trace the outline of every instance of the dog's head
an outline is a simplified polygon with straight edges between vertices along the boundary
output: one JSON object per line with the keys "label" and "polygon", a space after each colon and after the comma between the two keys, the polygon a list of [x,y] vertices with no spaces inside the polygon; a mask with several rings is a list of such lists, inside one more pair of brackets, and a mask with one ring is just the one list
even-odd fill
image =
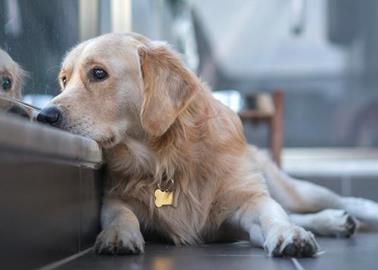
{"label": "dog's head", "polygon": [[135,34],[108,34],[85,42],[70,51],[63,62],[59,78],[62,91],[38,116],[38,120],[93,139],[100,143],[103,147],[108,148],[120,143],[128,133],[134,136],[152,136],[157,137],[163,135],[175,121],[178,116],[186,107],[198,89],[198,82],[195,76],[183,66],[178,58],[165,44],[151,41],[142,36]]}
{"label": "dog's head", "polygon": [[0,95],[20,99],[21,97],[21,91],[24,77],[25,73],[21,67],[4,51],[0,49]]}

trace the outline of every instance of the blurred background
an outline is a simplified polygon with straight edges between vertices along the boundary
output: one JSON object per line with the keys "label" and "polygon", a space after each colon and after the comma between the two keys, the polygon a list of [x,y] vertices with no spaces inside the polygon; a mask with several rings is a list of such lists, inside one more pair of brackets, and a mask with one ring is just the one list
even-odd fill
{"label": "blurred background", "polygon": [[[216,91],[233,90],[243,98],[249,95],[262,92],[270,93],[280,88],[284,94],[283,125],[284,165],[286,169],[303,177],[316,175],[320,178],[342,177],[349,185],[326,182],[339,192],[350,193],[351,187],[350,176],[356,174],[376,179],[378,172],[378,153],[374,150],[378,145],[378,34],[378,1],[374,0],[207,0],[51,0],[0,0],[0,46],[4,49],[30,73],[24,91],[32,101],[34,94],[56,95],[58,87],[56,78],[62,58],[66,51],[81,41],[108,32],[136,31],[152,39],[166,40],[181,53],[184,62]],[[246,123],[245,128],[248,141],[263,147],[269,146],[269,128],[265,125],[253,125]],[[330,166],[330,159],[334,160],[334,167]],[[234,109],[241,110],[242,104]],[[324,164],[317,167],[313,164]]]}
{"label": "blurred background", "polygon": [[[205,1],[195,0],[51,0],[0,0],[0,46],[4,49],[30,73],[24,92],[26,94],[56,94],[58,89],[56,77],[62,58],[66,51],[81,41],[108,32],[136,31],[153,39],[166,40],[181,52],[187,65],[215,90],[234,89],[244,95],[264,91],[283,90],[285,95],[284,124],[285,130],[284,143],[285,147],[378,147],[378,126],[376,122],[378,115],[378,27],[378,2],[374,0],[355,1],[351,0],[250,0],[209,0]],[[248,139],[262,145],[266,145],[267,128],[263,125],[255,128],[246,125]]]}

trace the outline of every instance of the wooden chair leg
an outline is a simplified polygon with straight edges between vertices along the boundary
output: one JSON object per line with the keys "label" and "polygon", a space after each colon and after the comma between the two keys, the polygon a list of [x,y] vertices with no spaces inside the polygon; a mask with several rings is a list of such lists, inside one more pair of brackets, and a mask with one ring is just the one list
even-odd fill
{"label": "wooden chair leg", "polygon": [[271,129],[270,136],[270,142],[272,158],[276,162],[279,167],[281,167],[281,158],[283,143],[283,135],[284,137],[283,130],[283,92],[280,90],[276,90],[278,91],[273,92],[273,101],[275,109],[274,115],[271,119],[270,128]]}

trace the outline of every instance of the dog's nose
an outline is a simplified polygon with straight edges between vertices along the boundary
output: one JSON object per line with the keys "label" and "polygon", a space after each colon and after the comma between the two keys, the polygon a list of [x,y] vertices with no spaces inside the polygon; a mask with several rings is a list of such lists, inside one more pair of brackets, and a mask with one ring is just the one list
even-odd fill
{"label": "dog's nose", "polygon": [[60,111],[57,107],[47,107],[40,111],[36,118],[38,122],[44,123],[52,125],[57,125],[60,121],[62,117],[62,115]]}

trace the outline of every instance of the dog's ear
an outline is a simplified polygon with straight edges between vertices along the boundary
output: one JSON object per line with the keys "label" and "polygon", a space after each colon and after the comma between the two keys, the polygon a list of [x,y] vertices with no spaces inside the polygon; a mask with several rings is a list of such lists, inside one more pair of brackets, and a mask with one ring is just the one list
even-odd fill
{"label": "dog's ear", "polygon": [[139,54],[144,85],[144,98],[141,113],[141,120],[142,126],[151,136],[160,136],[164,134],[175,121],[180,113],[187,107],[192,99],[199,89],[198,80],[194,74],[185,68],[177,56],[170,50],[168,46],[162,43],[154,43],[149,47],[142,47],[137,50]]}
{"label": "dog's ear", "polygon": [[28,75],[28,74],[19,64],[15,63],[14,72],[14,76],[13,81],[14,79],[14,97],[18,99],[22,99],[22,89],[24,85],[25,79]]}

